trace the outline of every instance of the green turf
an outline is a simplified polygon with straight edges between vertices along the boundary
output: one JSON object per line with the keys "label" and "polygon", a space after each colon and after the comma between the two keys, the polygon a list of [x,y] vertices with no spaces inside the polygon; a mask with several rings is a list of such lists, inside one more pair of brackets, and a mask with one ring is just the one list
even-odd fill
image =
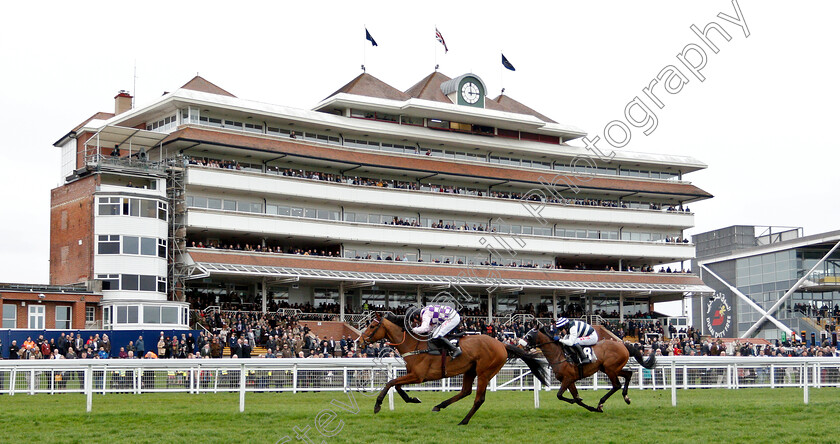
{"label": "green turf", "polygon": [[[364,394],[354,395],[359,412],[355,414],[330,403],[334,399],[352,409],[352,400],[345,393],[250,393],[246,395],[246,413],[238,413],[239,394],[188,394],[94,395],[92,414],[85,413],[85,397],[77,394],[0,396],[0,442],[112,443],[117,442],[190,443],[277,442],[287,435],[296,443],[293,429],[310,426],[309,436],[315,442],[436,442],[442,443],[539,442],[574,441],[589,443],[617,443],[820,442],[839,442],[833,425],[840,403],[840,390],[832,388],[810,390],[810,405],[803,405],[802,389],[678,390],[678,408],[671,407],[671,391],[631,390],[632,405],[626,406],[618,393],[608,402],[604,414],[597,414],[557,401],[553,392],[541,392],[541,409],[533,409],[533,392],[488,392],[487,401],[468,426],[456,426],[472,405],[472,396],[438,413],[431,413],[431,406],[454,393],[409,392],[422,400],[423,404],[405,404],[395,396],[395,411],[388,410],[387,398],[379,415],[372,414],[373,398]],[[334,437],[322,438],[315,428],[315,416],[329,408],[338,415],[325,429],[341,428]],[[585,400],[594,403],[605,392],[581,392]]]}

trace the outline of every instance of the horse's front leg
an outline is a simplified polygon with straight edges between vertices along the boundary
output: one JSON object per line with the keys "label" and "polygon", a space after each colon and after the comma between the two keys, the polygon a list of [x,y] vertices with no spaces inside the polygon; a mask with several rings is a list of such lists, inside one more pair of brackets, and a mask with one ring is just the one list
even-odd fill
{"label": "horse's front leg", "polygon": [[419,378],[413,373],[409,373],[405,375],[394,379],[387,382],[383,388],[380,392],[376,400],[374,408],[374,413],[378,413],[381,408],[381,404],[389,389],[396,385],[401,385],[417,383],[419,382]]}

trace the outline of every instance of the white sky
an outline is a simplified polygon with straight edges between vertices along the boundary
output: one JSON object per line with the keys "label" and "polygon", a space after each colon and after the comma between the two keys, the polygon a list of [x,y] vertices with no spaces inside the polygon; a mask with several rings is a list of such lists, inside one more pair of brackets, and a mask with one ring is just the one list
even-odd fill
{"label": "white sky", "polygon": [[[709,49],[704,83],[692,77],[679,94],[664,97],[665,108],[657,111],[658,127],[649,137],[636,130],[626,150],[690,155],[710,165],[708,169],[685,177],[717,197],[690,206],[696,213],[696,233],[734,224],[803,226],[807,235],[838,228],[838,142],[832,137],[840,95],[837,48],[840,2],[740,1],[740,7],[751,34],[747,39],[740,28],[716,17],[719,12],[736,15],[730,1],[703,1],[603,2],[481,2],[435,4],[347,2],[315,7],[287,1],[261,4],[150,2],[123,7],[120,2],[9,3],[0,17],[0,118],[4,135],[0,147],[0,186],[3,202],[0,221],[0,282],[48,282],[50,190],[59,184],[59,150],[51,144],[96,111],[113,111],[113,98],[119,89],[132,90],[134,62],[137,66],[136,102],[140,106],[187,82],[197,73],[242,98],[308,109],[360,73],[364,50],[369,73],[403,91],[432,71],[436,52],[441,71],[451,77],[472,71],[482,77],[494,98],[500,91],[500,49],[518,69],[502,76],[507,94],[559,122],[573,124],[595,136],[609,120],[623,119],[623,109],[666,65],[679,63],[675,56],[689,43],[701,43],[688,27],[716,21],[733,36],[729,43],[713,36],[721,51],[714,55]],[[433,36],[436,24],[451,50],[445,56]],[[364,39],[364,24],[380,45],[374,49]]]}

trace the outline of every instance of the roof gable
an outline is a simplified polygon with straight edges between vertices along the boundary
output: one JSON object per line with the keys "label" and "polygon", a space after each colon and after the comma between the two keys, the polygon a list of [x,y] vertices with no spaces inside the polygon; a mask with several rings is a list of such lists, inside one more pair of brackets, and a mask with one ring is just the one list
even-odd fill
{"label": "roof gable", "polygon": [[410,96],[367,73],[363,73],[344,85],[326,98],[328,98],[340,93],[358,95],[400,101],[408,100]]}
{"label": "roof gable", "polygon": [[449,77],[437,71],[435,71],[427,76],[405,91],[406,94],[414,98],[447,103],[451,103],[451,100],[443,94],[440,85],[445,82],[451,80]]}
{"label": "roof gable", "polygon": [[237,97],[232,94],[212,83],[200,76],[196,75],[196,76],[180,88],[185,89],[214,94],[232,97]]}
{"label": "roof gable", "polygon": [[539,118],[539,119],[549,123],[557,123],[557,122],[517,101],[505,95],[500,95],[491,101],[502,108],[499,110],[520,114],[530,115]]}

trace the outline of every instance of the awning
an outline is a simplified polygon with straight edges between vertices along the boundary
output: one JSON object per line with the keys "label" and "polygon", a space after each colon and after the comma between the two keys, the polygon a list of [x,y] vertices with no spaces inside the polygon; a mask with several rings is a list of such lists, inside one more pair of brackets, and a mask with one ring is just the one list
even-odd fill
{"label": "awning", "polygon": [[[654,293],[714,293],[713,289],[705,285],[689,284],[624,283],[618,282],[591,282],[548,280],[507,279],[488,277],[464,276],[452,276],[382,273],[311,269],[250,265],[213,263],[202,262],[194,264],[211,275],[232,275],[279,278],[291,278],[351,282],[368,282],[398,284],[441,285],[500,288],[522,288],[556,290],[568,290],[649,292]],[[494,274],[491,269],[489,275]]]}

